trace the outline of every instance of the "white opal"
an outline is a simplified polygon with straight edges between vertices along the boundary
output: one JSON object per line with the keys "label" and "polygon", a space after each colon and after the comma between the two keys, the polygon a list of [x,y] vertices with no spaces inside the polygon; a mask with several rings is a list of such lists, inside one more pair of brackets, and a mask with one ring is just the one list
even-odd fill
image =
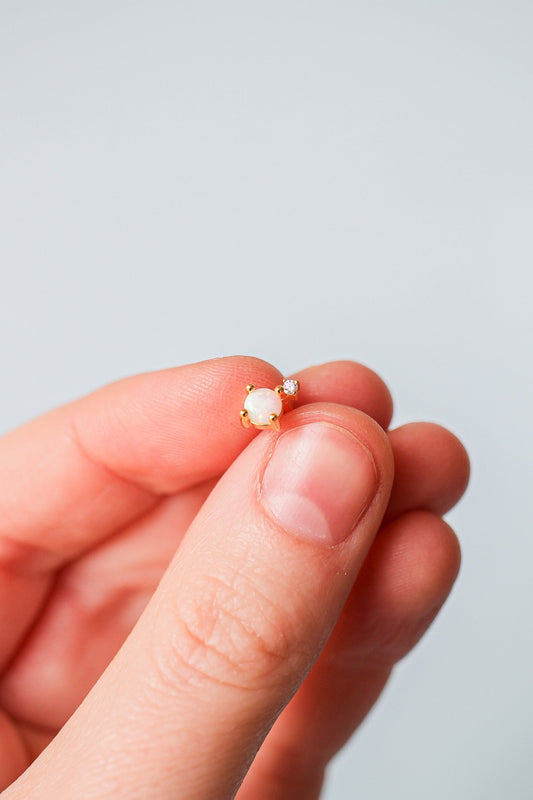
{"label": "white opal", "polygon": [[269,425],[270,421],[269,417],[272,414],[280,415],[282,410],[282,400],[276,392],[267,388],[260,388],[252,391],[245,399],[244,408],[248,413],[250,421],[256,425]]}

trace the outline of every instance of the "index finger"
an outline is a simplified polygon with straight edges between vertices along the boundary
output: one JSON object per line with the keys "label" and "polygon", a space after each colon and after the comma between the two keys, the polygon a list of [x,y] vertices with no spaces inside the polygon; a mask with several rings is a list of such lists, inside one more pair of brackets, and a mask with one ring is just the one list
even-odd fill
{"label": "index finger", "polygon": [[[161,498],[221,475],[250,440],[254,430],[241,427],[239,416],[248,383],[273,388],[283,377],[275,367],[260,359],[237,355],[125,378],[47,414],[0,439],[0,566],[29,574],[50,571],[128,524],[153,507]],[[308,368],[297,375],[302,381],[301,402],[326,401],[355,406],[385,426],[390,418],[391,398],[383,381],[370,369],[354,362],[341,361]]]}
{"label": "index finger", "polygon": [[131,377],[117,382],[51,412],[10,433],[0,441],[0,565],[33,572],[48,571],[149,510],[162,497],[222,473],[250,440],[250,433],[242,428],[238,414],[245,386],[253,379],[258,385],[274,385],[280,381],[280,373],[268,363],[251,357],[228,357]]}

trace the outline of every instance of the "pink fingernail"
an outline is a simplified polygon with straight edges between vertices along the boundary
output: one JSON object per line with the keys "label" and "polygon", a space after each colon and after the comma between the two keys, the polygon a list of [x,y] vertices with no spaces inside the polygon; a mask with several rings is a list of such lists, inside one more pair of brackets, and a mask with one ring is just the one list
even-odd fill
{"label": "pink fingernail", "polygon": [[288,531],[300,537],[331,545],[338,544],[347,538],[377,491],[377,475],[374,462],[369,452],[359,440],[347,430],[327,423],[318,422],[291,429],[280,436],[264,474],[261,490],[262,501],[270,514]]}

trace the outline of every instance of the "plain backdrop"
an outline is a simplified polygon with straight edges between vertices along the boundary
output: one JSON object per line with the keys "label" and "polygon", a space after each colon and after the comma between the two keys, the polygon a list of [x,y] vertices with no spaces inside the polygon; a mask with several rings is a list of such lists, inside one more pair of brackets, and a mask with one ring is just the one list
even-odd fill
{"label": "plain backdrop", "polygon": [[529,0],[498,2],[355,2],[216,2],[0,0],[0,255],[1,427],[4,431],[53,406],[120,376],[225,354],[250,353],[272,361],[285,373],[328,359],[353,358],[374,367],[391,385],[396,404],[394,424],[425,418],[446,424],[463,439],[472,457],[472,482],[466,497],[448,517],[460,535],[465,559],[456,589],[426,639],[397,668],[382,700],[331,768],[325,799],[518,800],[533,797],[531,657],[532,580],[531,491],[532,420],[531,331],[533,171],[533,7]]}

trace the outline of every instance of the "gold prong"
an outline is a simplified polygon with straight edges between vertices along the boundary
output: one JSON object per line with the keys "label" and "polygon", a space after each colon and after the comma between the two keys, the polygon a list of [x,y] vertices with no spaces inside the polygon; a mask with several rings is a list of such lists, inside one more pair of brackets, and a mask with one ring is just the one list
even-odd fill
{"label": "gold prong", "polygon": [[242,425],[246,428],[250,427],[251,423],[248,412],[247,410],[243,409],[240,413],[240,417]]}
{"label": "gold prong", "polygon": [[255,388],[254,384],[249,384],[246,386],[246,390],[248,394],[249,394],[256,389]]}
{"label": "gold prong", "polygon": [[273,413],[269,415],[270,425],[274,430],[278,431],[280,430],[280,426],[279,415]]}
{"label": "gold prong", "polygon": [[281,385],[277,385],[274,390],[280,397],[283,396],[284,392],[283,386]]}

